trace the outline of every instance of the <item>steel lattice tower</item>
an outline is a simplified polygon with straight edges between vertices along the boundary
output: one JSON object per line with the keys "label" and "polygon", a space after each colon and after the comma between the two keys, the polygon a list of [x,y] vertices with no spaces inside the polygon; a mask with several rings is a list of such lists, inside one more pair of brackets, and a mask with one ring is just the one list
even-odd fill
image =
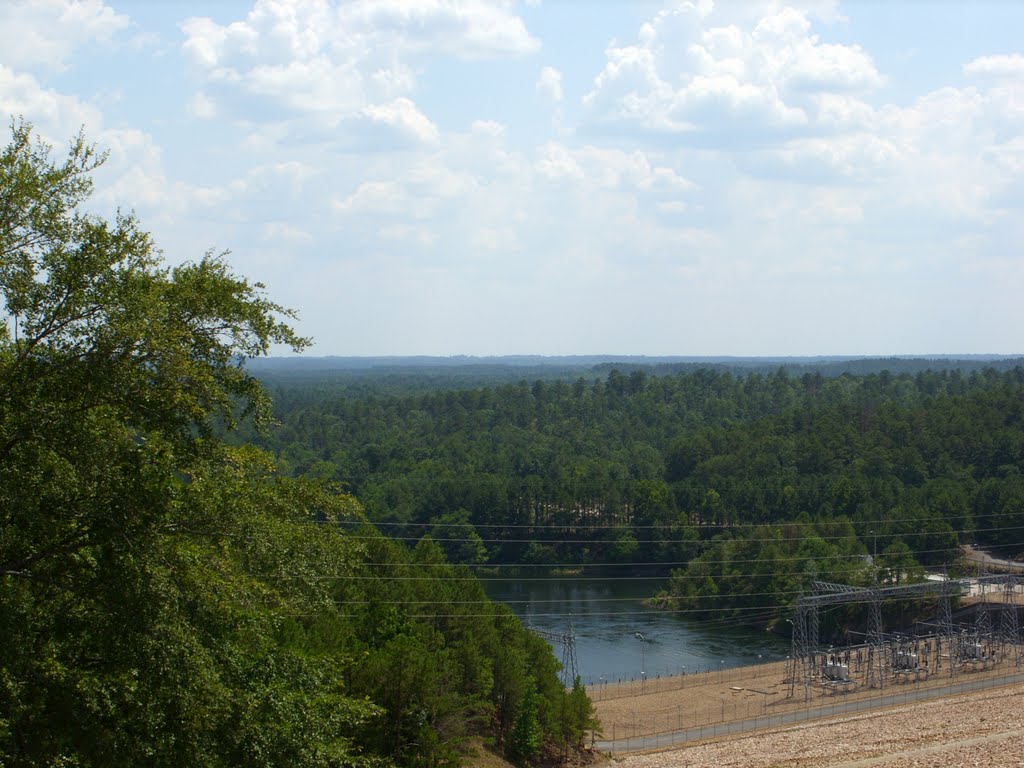
{"label": "steel lattice tower", "polygon": [[1019,667],[1021,663],[1018,610],[1015,599],[1017,580],[1015,576],[1007,576],[1004,585],[1004,603],[1001,616],[1000,631],[1002,642],[1004,646],[1003,657],[1006,653],[1006,645],[1012,648],[1015,666]]}
{"label": "steel lattice tower", "polygon": [[990,639],[992,634],[992,625],[991,614],[983,584],[982,589],[982,601],[977,605],[976,630],[978,642]]}
{"label": "steel lattice tower", "polygon": [[567,688],[572,688],[578,675],[578,669],[575,645],[575,633],[570,621],[570,628],[568,633],[561,633],[542,630],[532,626],[528,627],[531,632],[553,644],[561,646],[562,650],[562,671],[563,685]]}
{"label": "steel lattice tower", "polygon": [[[954,629],[952,619],[952,609],[951,604],[952,586],[943,591],[939,603],[939,614],[940,636],[946,640],[949,656],[950,676],[955,677],[957,673],[956,653],[954,647]],[[941,657],[938,653],[936,663],[938,664]],[[947,580],[946,584],[953,584]]]}
{"label": "steel lattice tower", "polygon": [[869,644],[873,650],[874,658],[869,669],[868,681],[869,687],[875,687],[884,688],[884,640],[881,610],[881,597],[878,590],[871,590],[869,597]]}
{"label": "steel lattice tower", "polygon": [[810,697],[810,687],[813,682],[815,673],[814,664],[814,657],[817,645],[818,619],[816,605],[798,602],[795,620],[791,622],[793,626],[792,645],[792,654],[793,668],[790,683],[790,696],[792,696],[798,679],[800,679],[805,688],[805,699]]}
{"label": "steel lattice tower", "polygon": [[977,606],[977,610],[975,624],[975,628],[977,636],[976,642],[990,642],[992,633],[992,626],[991,615],[988,600],[988,587],[991,580],[987,573],[984,562],[979,567],[980,575],[978,580],[981,594],[980,600]]}

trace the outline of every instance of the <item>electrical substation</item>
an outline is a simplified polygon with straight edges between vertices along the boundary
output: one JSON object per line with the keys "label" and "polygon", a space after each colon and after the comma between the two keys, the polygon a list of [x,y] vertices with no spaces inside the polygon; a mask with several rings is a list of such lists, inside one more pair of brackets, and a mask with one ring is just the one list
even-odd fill
{"label": "electrical substation", "polygon": [[[787,620],[792,626],[790,652],[787,659],[732,669],[713,668],[697,673],[597,686],[589,690],[606,733],[605,747],[614,750],[645,749],[818,718],[850,715],[875,708],[940,699],[1024,682],[1024,652],[1021,647],[1019,612],[1024,608],[1024,575],[983,575],[958,580],[938,577],[915,583],[855,586],[812,579]],[[821,640],[831,633],[847,642]]]}
{"label": "electrical substation", "polygon": [[[815,694],[848,692],[863,687],[879,689],[940,675],[956,679],[960,674],[1005,666],[1008,672],[1022,667],[1022,655],[1019,622],[1022,582],[1016,575],[984,575],[964,581],[946,580],[887,586],[859,587],[813,580],[811,593],[796,600],[793,620],[792,647],[787,674],[790,696],[802,696],[808,702]],[[851,604],[867,606],[867,630],[858,634],[865,640],[842,647],[822,647],[819,642],[819,612]],[[933,599],[937,605],[935,621],[916,624],[911,631],[887,632],[883,624],[883,604],[890,601]],[[966,605],[954,617],[953,604],[962,596]]]}

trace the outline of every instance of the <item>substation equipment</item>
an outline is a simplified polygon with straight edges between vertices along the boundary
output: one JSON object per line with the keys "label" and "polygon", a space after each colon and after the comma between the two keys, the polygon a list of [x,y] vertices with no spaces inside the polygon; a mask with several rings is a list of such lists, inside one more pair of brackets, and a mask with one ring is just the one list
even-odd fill
{"label": "substation equipment", "polygon": [[[1016,668],[1022,665],[1018,612],[1015,595],[1021,582],[1015,575],[983,575],[970,581],[982,591],[972,625],[954,625],[952,611],[953,597],[961,592],[961,583],[955,580],[929,581],[905,585],[862,587],[818,581],[812,581],[812,594],[802,596],[796,600],[789,670],[790,696],[794,695],[797,686],[803,686],[805,699],[809,701],[813,687],[819,685],[828,691],[849,690],[864,678],[868,687],[884,689],[888,678],[895,682],[920,679],[938,673],[945,660],[950,678],[964,669],[987,669],[1004,660],[1012,660]],[[868,607],[867,643],[839,651],[831,648],[824,652],[819,650],[819,610],[851,604],[862,604]],[[886,634],[882,623],[882,605],[884,601],[936,597],[938,604],[937,620],[928,633]],[[1000,592],[1002,596],[1001,604],[987,598]],[[993,619],[995,613],[999,614],[997,628]]]}

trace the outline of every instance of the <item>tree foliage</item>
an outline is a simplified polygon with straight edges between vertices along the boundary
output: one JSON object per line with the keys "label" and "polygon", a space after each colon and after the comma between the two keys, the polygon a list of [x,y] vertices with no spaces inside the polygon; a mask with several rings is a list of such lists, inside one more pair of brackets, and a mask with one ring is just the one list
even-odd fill
{"label": "tree foliage", "polygon": [[[1018,549],[1024,508],[1024,368],[931,369],[926,361],[890,361],[897,374],[870,360],[863,374],[822,375],[831,365],[800,373],[688,368],[633,376],[611,368],[585,378],[426,391],[410,385],[405,393],[375,394],[365,373],[354,389],[340,380],[286,384],[279,378],[275,409],[282,424],[260,439],[288,474],[302,475],[310,469],[347,485],[364,503],[370,518],[411,540],[428,533],[464,562],[512,563],[653,564],[679,570],[671,589],[689,608],[752,609],[766,603],[784,607],[806,584],[811,563],[822,579],[849,579],[873,552],[886,556],[887,578],[916,577],[922,568],[955,568],[962,542],[972,541]],[[739,563],[740,554],[762,565],[748,568]],[[729,558],[734,565],[721,569],[716,562]]]}
{"label": "tree foliage", "polygon": [[[503,733],[503,719],[518,717],[523,699],[510,698],[504,681],[534,668],[556,707],[570,695],[558,686],[554,658],[504,610],[489,603],[475,581],[447,565],[441,552],[426,543],[412,552],[368,527],[359,503],[329,484],[281,477],[268,457],[248,445],[229,446],[217,435],[246,417],[259,428],[270,417],[270,402],[244,362],[280,343],[298,351],[307,343],[290,328],[291,312],[266,298],[263,286],[233,275],[224,255],[208,254],[197,262],[168,268],[132,215],[107,221],[83,211],[101,155],[79,135],[61,162],[18,121],[0,158],[0,284],[5,322],[0,327],[0,765],[304,766],[443,765],[458,762],[460,740],[473,733]],[[515,652],[516,667],[499,676],[500,656]],[[554,743],[560,730],[550,723],[543,736]]]}

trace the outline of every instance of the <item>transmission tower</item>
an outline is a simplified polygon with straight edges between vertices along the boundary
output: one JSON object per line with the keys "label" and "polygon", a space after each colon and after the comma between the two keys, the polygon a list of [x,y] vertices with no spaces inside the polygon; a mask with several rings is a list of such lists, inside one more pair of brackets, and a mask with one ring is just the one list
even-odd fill
{"label": "transmission tower", "polygon": [[[952,612],[951,599],[952,587],[942,591],[939,602],[939,636],[941,640],[945,640],[949,657],[950,677],[956,677],[958,666],[956,660],[957,652],[955,648],[954,631],[952,620]],[[936,665],[940,664],[941,650],[936,653]],[[946,584],[953,583],[947,580]]]}
{"label": "transmission tower", "polygon": [[578,675],[578,670],[575,643],[575,634],[571,619],[568,633],[553,632],[529,626],[530,631],[554,645],[560,646],[562,651],[562,673],[563,685],[567,688],[572,688]]}
{"label": "transmission tower", "polygon": [[1021,662],[1018,609],[1015,597],[1017,581],[1015,576],[1009,575],[1004,582],[1004,603],[1002,611],[1000,626],[1000,632],[1004,649],[1001,655],[1005,658],[1008,650],[1012,649],[1015,667],[1021,666]]}
{"label": "transmission tower", "polygon": [[805,689],[805,699],[809,698],[816,672],[815,665],[815,655],[818,639],[818,618],[817,605],[801,601],[797,602],[797,612],[793,621],[792,648],[792,674],[790,678],[790,696],[793,696],[798,678]]}
{"label": "transmission tower", "polygon": [[868,680],[869,687],[875,687],[884,688],[884,660],[885,656],[884,647],[884,636],[881,611],[881,597],[878,589],[869,590],[868,598],[869,602],[869,645],[873,650],[873,659],[869,669]]}
{"label": "transmission tower", "polygon": [[977,606],[976,622],[975,626],[976,634],[976,643],[987,650],[990,648],[992,637],[992,621],[991,612],[986,592],[986,583],[982,582],[981,588],[982,592],[981,601]]}

